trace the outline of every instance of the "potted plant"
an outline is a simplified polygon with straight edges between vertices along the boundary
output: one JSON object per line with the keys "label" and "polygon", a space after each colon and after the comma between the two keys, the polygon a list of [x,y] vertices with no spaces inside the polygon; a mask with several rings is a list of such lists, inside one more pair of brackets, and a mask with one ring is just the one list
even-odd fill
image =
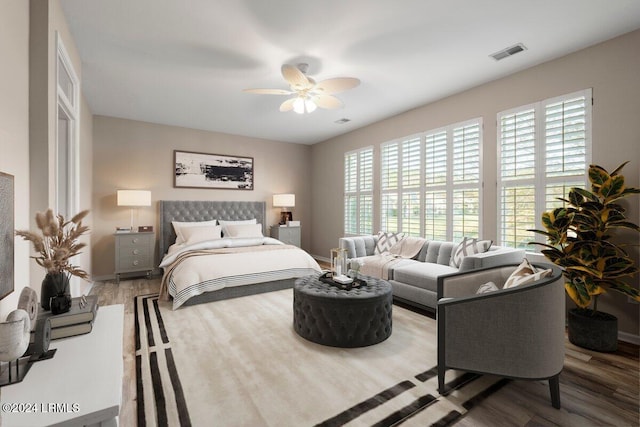
{"label": "potted plant", "polygon": [[635,275],[638,269],[622,244],[613,243],[614,232],[620,228],[640,232],[640,227],[625,218],[625,209],[617,202],[630,195],[640,193],[640,189],[625,187],[624,178],[620,173],[627,161],[610,173],[600,166],[591,165],[588,172],[591,189],[571,188],[567,199],[559,198],[566,205],[544,213],[541,221],[546,230],[529,230],[547,236],[547,243],[533,242],[546,248],[541,251],[551,262],[563,268],[566,292],[578,307],[570,310],[568,317],[568,333],[570,342],[581,347],[599,351],[615,351],[617,347],[617,317],[597,310],[598,297],[610,290],[617,291],[640,302],[640,291],[625,283],[623,278]]}
{"label": "potted plant", "polygon": [[41,286],[41,305],[44,310],[51,310],[55,314],[62,313],[69,310],[71,301],[69,285],[69,279],[71,275],[87,280],[89,276],[85,271],[70,263],[70,258],[80,253],[80,250],[87,244],[78,242],[78,238],[90,229],[82,224],[82,220],[90,211],[85,210],[75,215],[67,222],[62,215],[53,215],[53,210],[49,209],[45,212],[38,212],[35,218],[40,234],[29,231],[15,231],[17,235],[28,241],[32,242],[35,251],[38,255],[30,257],[36,260],[37,264],[45,268],[46,274]]}

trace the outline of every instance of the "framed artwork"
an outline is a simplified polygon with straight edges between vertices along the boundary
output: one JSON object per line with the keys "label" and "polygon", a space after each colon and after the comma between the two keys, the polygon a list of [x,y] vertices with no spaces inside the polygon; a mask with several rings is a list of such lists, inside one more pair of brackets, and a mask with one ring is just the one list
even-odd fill
{"label": "framed artwork", "polygon": [[174,179],[174,188],[198,188],[221,189],[254,190],[254,157],[246,157],[203,153],[174,150],[174,162],[175,166]]}
{"label": "framed artwork", "polygon": [[14,176],[0,172],[0,300],[14,291],[14,186]]}

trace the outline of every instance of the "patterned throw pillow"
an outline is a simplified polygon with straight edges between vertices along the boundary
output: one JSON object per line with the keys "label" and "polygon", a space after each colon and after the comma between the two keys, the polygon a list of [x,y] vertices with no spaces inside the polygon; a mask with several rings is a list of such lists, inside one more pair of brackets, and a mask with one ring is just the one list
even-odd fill
{"label": "patterned throw pillow", "polygon": [[405,237],[404,233],[393,233],[380,231],[377,236],[377,240],[376,245],[374,249],[374,254],[381,254],[389,251],[390,248]]}
{"label": "patterned throw pillow", "polygon": [[504,284],[503,289],[519,286],[533,282],[543,278],[551,274],[553,269],[540,270],[536,269],[525,257],[522,262],[510,276]]}
{"label": "patterned throw pillow", "polygon": [[471,238],[464,237],[462,241],[456,246],[452,252],[450,263],[450,267],[460,268],[460,266],[464,257],[481,253],[488,251],[492,244],[492,240],[483,240],[479,241],[475,238],[469,239]]}
{"label": "patterned throw pillow", "polygon": [[477,291],[476,294],[480,294],[492,292],[499,290],[495,283],[490,281],[480,286]]}

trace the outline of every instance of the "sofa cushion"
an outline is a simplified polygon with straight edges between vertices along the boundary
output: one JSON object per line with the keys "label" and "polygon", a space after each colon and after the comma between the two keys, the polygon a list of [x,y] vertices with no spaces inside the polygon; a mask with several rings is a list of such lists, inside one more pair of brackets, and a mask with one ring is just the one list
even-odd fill
{"label": "sofa cushion", "polygon": [[462,241],[456,246],[451,255],[450,266],[457,268],[459,268],[463,259],[467,256],[487,252],[491,246],[492,242],[491,240],[482,240],[480,241],[475,238],[464,237]]}
{"label": "sofa cushion", "polygon": [[437,281],[438,277],[443,275],[457,272],[457,269],[449,266],[433,263],[426,263],[415,261],[405,264],[393,269],[393,280],[399,282],[414,286],[434,292],[437,292]]}
{"label": "sofa cushion", "polygon": [[375,247],[374,254],[381,254],[386,252],[398,242],[404,238],[404,233],[398,233],[386,232],[380,231],[377,236],[376,246]]}
{"label": "sofa cushion", "polygon": [[428,241],[418,255],[418,261],[430,263],[435,263],[448,266],[449,264],[454,243],[452,242],[432,241]]}

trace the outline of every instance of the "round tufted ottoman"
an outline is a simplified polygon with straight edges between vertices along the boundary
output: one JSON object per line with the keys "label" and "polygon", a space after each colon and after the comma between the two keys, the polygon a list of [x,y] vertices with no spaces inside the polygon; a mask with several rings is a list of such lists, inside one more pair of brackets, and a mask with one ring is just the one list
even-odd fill
{"label": "round tufted ottoman", "polygon": [[362,347],[382,342],[390,336],[392,331],[392,289],[390,284],[383,280],[363,276],[368,285],[348,290],[343,290],[320,281],[318,274],[297,279],[294,285],[294,330],[302,337],[319,344],[338,347]]}

